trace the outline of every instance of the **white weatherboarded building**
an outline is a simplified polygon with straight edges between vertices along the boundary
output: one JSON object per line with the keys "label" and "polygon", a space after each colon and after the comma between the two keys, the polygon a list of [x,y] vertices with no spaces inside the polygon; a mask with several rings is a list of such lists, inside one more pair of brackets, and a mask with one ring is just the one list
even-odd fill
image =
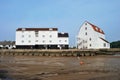
{"label": "white weatherboarded building", "polygon": [[106,40],[105,39],[105,32],[104,34],[103,30],[96,26],[86,21],[87,22],[84,22],[82,26],[81,26],[77,35],[77,48],[80,49],[106,49],[110,48],[110,43]]}
{"label": "white weatherboarded building", "polygon": [[25,48],[30,49],[68,49],[69,45],[69,37],[68,33],[58,33],[58,29],[56,28],[18,28],[16,31],[16,48],[23,49],[27,49]]}

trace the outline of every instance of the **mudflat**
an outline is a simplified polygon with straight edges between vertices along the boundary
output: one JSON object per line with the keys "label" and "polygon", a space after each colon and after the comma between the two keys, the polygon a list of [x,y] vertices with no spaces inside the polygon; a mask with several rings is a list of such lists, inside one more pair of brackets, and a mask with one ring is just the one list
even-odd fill
{"label": "mudflat", "polygon": [[6,77],[4,78],[9,78],[9,80],[120,80],[120,56],[108,55],[106,56],[98,56],[80,57],[48,57],[30,56],[1,56],[0,59],[0,71],[6,71],[6,74],[5,72]]}

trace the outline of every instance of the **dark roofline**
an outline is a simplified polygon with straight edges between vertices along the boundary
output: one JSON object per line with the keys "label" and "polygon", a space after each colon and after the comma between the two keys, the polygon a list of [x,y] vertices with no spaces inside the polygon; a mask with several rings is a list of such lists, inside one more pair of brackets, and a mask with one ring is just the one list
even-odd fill
{"label": "dark roofline", "polygon": [[17,31],[58,31],[58,28],[19,28],[17,29],[15,30]]}
{"label": "dark roofline", "polygon": [[69,37],[69,34],[67,33],[58,33],[58,37]]}
{"label": "dark roofline", "polygon": [[108,43],[110,43],[108,41],[100,37],[100,39]]}

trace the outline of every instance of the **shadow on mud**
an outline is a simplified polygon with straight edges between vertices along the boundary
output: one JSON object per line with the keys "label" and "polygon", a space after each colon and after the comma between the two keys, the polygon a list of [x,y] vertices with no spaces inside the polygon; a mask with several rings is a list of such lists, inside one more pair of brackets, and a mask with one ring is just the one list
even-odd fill
{"label": "shadow on mud", "polygon": [[14,80],[8,75],[8,71],[4,70],[0,70],[0,80]]}
{"label": "shadow on mud", "polygon": [[0,79],[4,79],[7,78],[8,74],[7,76],[8,71],[4,70],[0,70]]}
{"label": "shadow on mud", "polygon": [[14,61],[14,57],[12,56],[0,56],[0,80],[14,80],[10,77],[9,72],[11,69],[12,71],[10,64],[12,64]]}

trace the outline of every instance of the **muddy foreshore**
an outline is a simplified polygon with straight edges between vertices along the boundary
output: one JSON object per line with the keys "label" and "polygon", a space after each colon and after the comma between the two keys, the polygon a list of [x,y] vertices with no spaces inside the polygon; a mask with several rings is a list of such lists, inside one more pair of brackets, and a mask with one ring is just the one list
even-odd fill
{"label": "muddy foreshore", "polygon": [[[7,80],[120,80],[120,57],[118,54],[117,56],[111,55],[98,55],[100,56],[82,57],[48,57],[30,56],[1,56],[0,59],[0,71],[4,71],[2,72],[0,72],[1,75],[4,72],[5,75],[5,76],[2,75],[3,78],[0,79]],[[82,65],[81,63],[82,61]],[[7,78],[9,79],[6,79]]]}

